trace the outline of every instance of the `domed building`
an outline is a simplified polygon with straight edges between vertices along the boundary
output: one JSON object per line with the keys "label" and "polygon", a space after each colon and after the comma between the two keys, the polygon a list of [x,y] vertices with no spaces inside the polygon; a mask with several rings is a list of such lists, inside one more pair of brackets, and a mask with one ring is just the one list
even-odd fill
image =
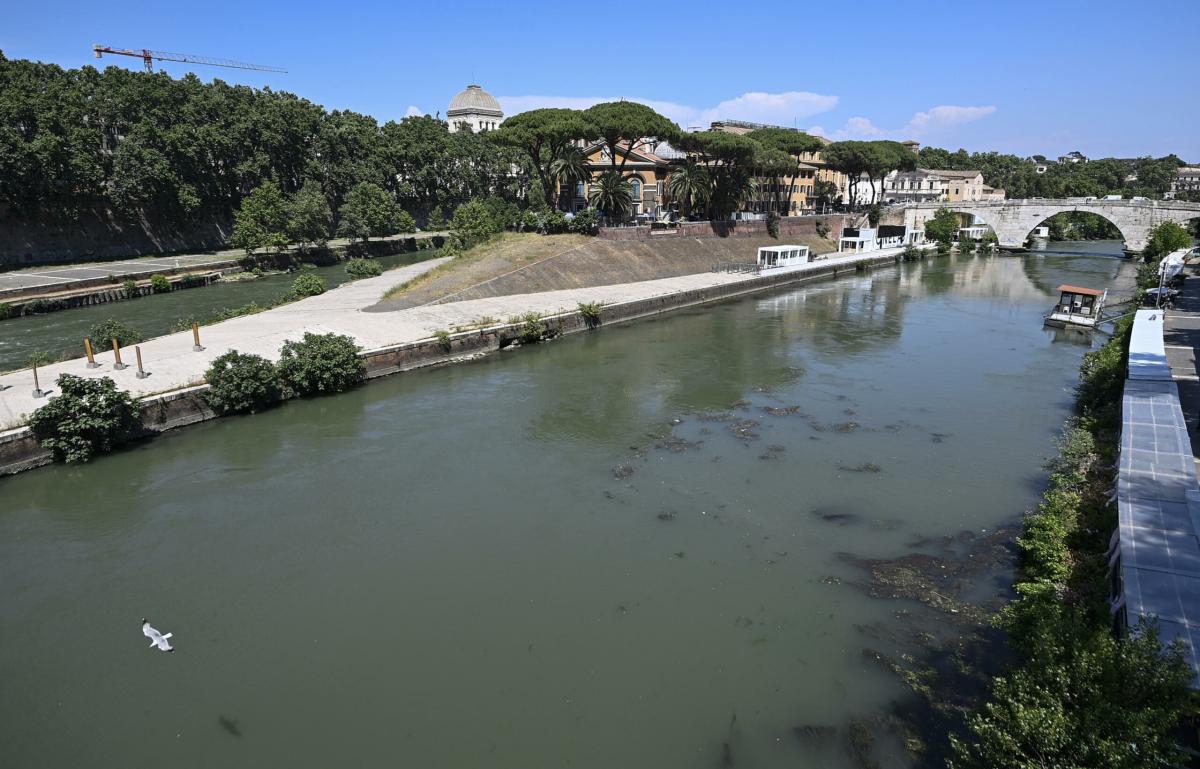
{"label": "domed building", "polygon": [[499,102],[490,94],[482,89],[479,85],[471,84],[452,99],[446,114],[451,133],[467,129],[476,132],[496,129],[503,121],[503,114]]}

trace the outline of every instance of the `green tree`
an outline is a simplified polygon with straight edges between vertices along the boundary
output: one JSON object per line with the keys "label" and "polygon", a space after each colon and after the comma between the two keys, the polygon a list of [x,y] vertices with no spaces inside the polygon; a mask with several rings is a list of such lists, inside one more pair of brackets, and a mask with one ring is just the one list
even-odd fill
{"label": "green tree", "polygon": [[619,172],[610,170],[604,172],[592,180],[589,192],[589,204],[600,211],[611,220],[623,220],[632,209],[633,202],[631,186],[627,180],[621,176]]}
{"label": "green tree", "polygon": [[379,237],[390,235],[398,231],[401,211],[393,195],[378,185],[370,182],[361,182],[351,189],[344,203],[338,211],[339,221],[338,234],[351,238],[358,238],[365,242],[372,236]]}
{"label": "green tree", "polygon": [[711,180],[707,171],[703,166],[689,159],[673,170],[669,178],[667,188],[669,194],[673,199],[682,203],[684,216],[690,219],[693,206],[702,205],[708,201],[712,188]]}
{"label": "green tree", "polygon": [[611,171],[623,176],[623,171],[631,153],[660,141],[670,141],[679,134],[679,128],[674,123],[648,106],[636,102],[618,101],[597,104],[583,111],[582,116],[593,128],[597,137],[605,146]]}
{"label": "green tree", "polygon": [[576,185],[587,180],[590,176],[590,172],[587,155],[577,147],[568,146],[561,149],[551,162],[549,168],[550,177],[557,184],[560,191],[557,207],[564,208],[562,197],[566,195],[573,196]]}
{"label": "green tree", "polygon": [[933,217],[925,222],[924,229],[927,239],[934,240],[941,244],[949,245],[956,239],[960,228],[958,215],[950,209],[940,208],[935,213]]}
{"label": "green tree", "polygon": [[332,214],[327,200],[318,183],[309,180],[287,203],[287,234],[290,241],[300,243],[308,243],[318,246],[324,246],[329,236],[332,219]]}
{"label": "green tree", "polygon": [[286,201],[278,185],[273,182],[267,182],[254,189],[242,202],[234,218],[234,225],[230,241],[235,248],[244,248],[248,255],[258,248],[281,248],[287,244],[288,211]]}
{"label": "green tree", "polygon": [[1184,227],[1172,221],[1162,221],[1151,229],[1147,244],[1143,252],[1143,257],[1148,259],[1163,257],[1175,251],[1192,247],[1192,237]]}
{"label": "green tree", "polygon": [[863,175],[868,172],[872,162],[867,142],[857,141],[842,141],[829,144],[823,151],[822,157],[831,168],[846,175],[849,186],[848,192],[849,198],[847,202],[852,210],[858,206],[858,186]]}
{"label": "green tree", "polygon": [[137,330],[114,318],[109,318],[92,325],[89,336],[96,351],[106,351],[112,349],[112,339],[116,339],[119,345],[123,348],[142,341],[143,337]]}
{"label": "green tree", "polygon": [[111,378],[90,379],[62,373],[57,380],[59,394],[51,398],[47,404],[34,411],[30,418],[30,427],[38,441],[60,462],[86,462],[97,454],[109,452],[131,438],[140,425],[140,412],[129,393],[118,389]]}
{"label": "green tree", "polygon": [[[571,144],[577,140],[589,140],[597,137],[596,128],[586,120],[581,112],[569,109],[547,108],[526,111],[510,117],[490,136],[494,141],[519,149],[528,159],[540,183],[546,200],[555,200],[555,183],[563,183],[562,167],[555,171],[554,164],[572,156],[566,151],[575,149]],[[582,177],[567,177],[573,179],[587,178]]]}
{"label": "green tree", "polygon": [[501,231],[502,227],[495,219],[492,212],[484,202],[478,200],[474,200],[460,206],[455,210],[450,223],[450,227],[459,244],[464,247],[487,241],[494,235]]}

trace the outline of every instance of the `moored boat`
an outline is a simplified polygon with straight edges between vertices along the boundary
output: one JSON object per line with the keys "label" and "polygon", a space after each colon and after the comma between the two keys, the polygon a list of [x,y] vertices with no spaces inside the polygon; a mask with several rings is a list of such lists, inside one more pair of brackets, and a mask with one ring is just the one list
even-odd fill
{"label": "moored boat", "polygon": [[1045,325],[1065,327],[1070,326],[1089,328],[1095,327],[1107,296],[1107,290],[1095,289],[1064,284],[1059,286],[1060,298],[1052,310],[1044,319]]}

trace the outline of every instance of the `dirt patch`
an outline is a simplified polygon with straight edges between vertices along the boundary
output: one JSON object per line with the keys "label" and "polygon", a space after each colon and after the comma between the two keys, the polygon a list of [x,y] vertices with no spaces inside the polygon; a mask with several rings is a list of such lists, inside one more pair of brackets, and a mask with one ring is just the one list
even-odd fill
{"label": "dirt patch", "polygon": [[[476,247],[410,283],[404,289],[374,306],[368,311],[388,311],[404,309],[428,303],[440,303],[660,279],[710,271],[720,261],[752,262],[759,246],[779,243],[771,238],[674,238],[649,241],[612,241],[577,235],[544,236],[531,233],[506,233],[487,245]],[[836,251],[834,242],[812,236],[801,236],[788,241],[808,245],[814,254]]]}

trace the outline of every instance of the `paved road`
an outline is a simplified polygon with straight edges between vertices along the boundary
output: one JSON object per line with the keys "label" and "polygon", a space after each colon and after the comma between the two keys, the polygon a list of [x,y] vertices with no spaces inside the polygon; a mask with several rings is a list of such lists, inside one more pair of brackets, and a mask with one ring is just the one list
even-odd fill
{"label": "paved road", "polygon": [[1200,378],[1196,364],[1197,350],[1200,346],[1200,268],[1194,264],[1185,269],[1187,277],[1176,301],[1176,308],[1166,312],[1163,332],[1165,351],[1180,393],[1180,400],[1194,455],[1200,447]]}
{"label": "paved road", "polygon": [[[226,265],[239,260],[246,255],[243,249],[227,249],[220,251],[172,256],[142,257],[123,260],[61,265],[52,265],[0,273],[0,292],[19,289],[44,288],[46,293],[70,290],[73,283],[84,280],[103,279],[111,275],[121,278],[132,276],[142,276],[177,269],[201,270]],[[445,232],[427,232],[393,236],[382,240],[432,237],[449,234]],[[343,247],[349,242],[345,239],[337,239],[329,242],[330,247]]]}

